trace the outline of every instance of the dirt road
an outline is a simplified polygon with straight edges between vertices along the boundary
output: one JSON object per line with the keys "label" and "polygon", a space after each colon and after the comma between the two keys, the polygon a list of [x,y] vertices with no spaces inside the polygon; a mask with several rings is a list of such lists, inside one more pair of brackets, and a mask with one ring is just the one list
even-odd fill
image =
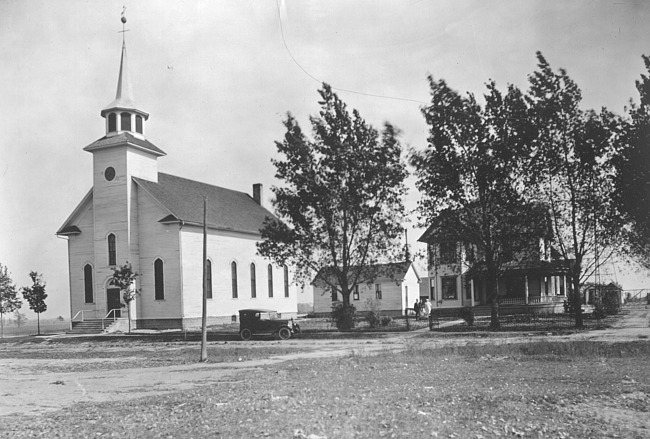
{"label": "dirt road", "polygon": [[[305,339],[288,340],[282,345],[309,346],[307,351],[258,360],[229,363],[203,363],[175,366],[144,368],[129,368],[129,358],[60,360],[4,359],[0,356],[0,416],[15,414],[37,414],[70,406],[76,402],[96,402],[121,400],[183,390],[235,380],[241,371],[301,358],[328,358],[345,356],[353,352],[362,355],[388,350],[403,350],[410,342],[425,346],[464,345],[470,343],[512,343],[529,341],[530,337],[519,335],[477,338],[466,336],[452,338],[432,336],[425,330],[378,339],[309,340]],[[587,340],[622,341],[650,339],[650,310],[638,307],[619,321],[615,328],[553,337],[553,341],[582,339]],[[45,371],[53,366],[64,367],[72,362],[85,362],[107,361],[123,362],[123,368],[116,370],[103,370],[88,372],[74,372],[56,373]],[[62,349],[71,349],[73,345],[62,345]],[[40,369],[40,365],[49,367]]]}

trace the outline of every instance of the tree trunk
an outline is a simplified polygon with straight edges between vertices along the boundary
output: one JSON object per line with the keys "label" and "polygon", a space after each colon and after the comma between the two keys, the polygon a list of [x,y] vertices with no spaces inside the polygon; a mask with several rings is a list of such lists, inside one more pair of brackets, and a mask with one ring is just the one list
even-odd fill
{"label": "tree trunk", "polygon": [[41,336],[40,335],[40,313],[37,313],[37,335]]}
{"label": "tree trunk", "polygon": [[4,338],[4,324],[3,319],[4,313],[0,313],[0,338]]}
{"label": "tree trunk", "polygon": [[573,288],[573,298],[575,306],[575,326],[582,329],[583,325],[582,304],[580,288],[579,276],[572,274]]}
{"label": "tree trunk", "polygon": [[488,294],[489,301],[491,306],[491,312],[490,329],[500,329],[499,311],[499,304],[497,284],[497,278],[496,274],[491,274],[488,269],[486,280],[486,287]]}

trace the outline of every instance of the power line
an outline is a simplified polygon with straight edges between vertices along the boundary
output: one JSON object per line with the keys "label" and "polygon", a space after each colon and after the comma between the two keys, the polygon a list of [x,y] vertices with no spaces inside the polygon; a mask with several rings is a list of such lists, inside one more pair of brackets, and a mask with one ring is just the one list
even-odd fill
{"label": "power line", "polygon": [[[284,35],[279,2],[276,0],[276,6],[278,13],[278,17],[283,44],[292,61],[311,79],[320,84],[324,82],[317,78],[305,69],[296,59],[291,52],[288,46]],[[422,105],[426,105],[429,103],[422,101],[413,99],[390,96],[368,93],[332,86],[330,87],[333,89],[339,91],[355,94],[371,97],[417,103]]]}

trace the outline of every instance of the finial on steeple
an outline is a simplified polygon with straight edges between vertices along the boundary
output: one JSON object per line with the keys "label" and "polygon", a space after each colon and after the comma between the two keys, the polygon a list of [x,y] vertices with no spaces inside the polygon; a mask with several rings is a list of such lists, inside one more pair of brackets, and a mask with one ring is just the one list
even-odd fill
{"label": "finial on steeple", "polygon": [[127,21],[127,19],[125,15],[126,6],[123,6],[123,8],[121,14],[121,20],[123,28],[122,31],[117,32],[123,34],[123,46],[125,43],[125,32],[129,31],[125,29],[125,25]]}

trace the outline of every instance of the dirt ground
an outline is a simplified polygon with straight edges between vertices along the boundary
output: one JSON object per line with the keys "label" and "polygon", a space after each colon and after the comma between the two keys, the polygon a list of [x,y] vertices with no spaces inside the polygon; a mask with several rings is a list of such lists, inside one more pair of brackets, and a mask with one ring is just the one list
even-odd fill
{"label": "dirt ground", "polygon": [[[268,359],[222,363],[200,363],[165,367],[129,368],[129,357],[76,359],[72,360],[4,358],[0,350],[0,416],[15,414],[38,414],[67,407],[77,402],[121,401],[127,398],[136,398],[190,389],[226,381],[236,381],[239,372],[301,358],[333,358],[351,354],[368,355],[387,350],[402,350],[410,343],[417,343],[425,347],[493,343],[517,343],[531,340],[531,336],[526,334],[503,335],[498,337],[450,336],[430,333],[425,329],[407,333],[399,333],[382,339],[351,339],[329,340],[294,339],[283,342],[283,346],[304,347],[306,351],[272,357]],[[547,338],[554,341],[583,340],[606,341],[614,342],[650,339],[650,309],[646,307],[636,307],[619,321],[613,328],[558,336],[548,335],[536,335],[535,339]],[[119,370],[96,370],[89,372],[51,372],[47,369],[61,370],[72,363],[114,361],[124,363]],[[229,346],[239,343],[247,347],[270,345],[266,340],[244,342],[229,342]],[[61,349],[85,349],[76,344],[61,344]],[[34,349],[39,345],[24,344],[16,349]],[[54,342],[62,336],[55,336],[50,340]]]}

